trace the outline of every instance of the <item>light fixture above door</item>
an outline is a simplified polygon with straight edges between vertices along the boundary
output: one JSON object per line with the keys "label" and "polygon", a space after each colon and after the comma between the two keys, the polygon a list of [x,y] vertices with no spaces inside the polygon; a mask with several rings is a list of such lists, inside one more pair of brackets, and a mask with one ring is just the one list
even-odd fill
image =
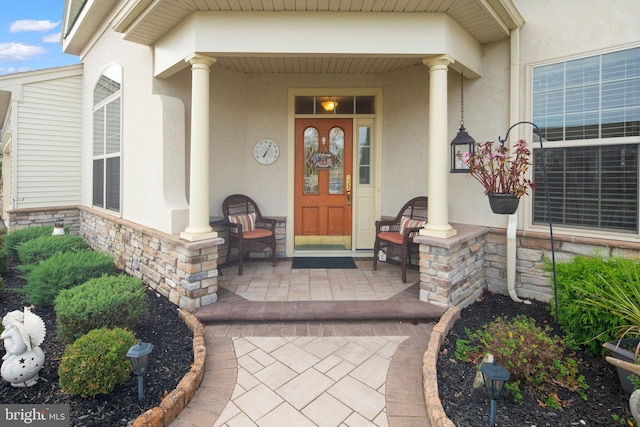
{"label": "light fixture above door", "polygon": [[333,111],[338,106],[338,102],[335,99],[335,97],[329,97],[326,101],[322,101],[321,104],[325,111]]}

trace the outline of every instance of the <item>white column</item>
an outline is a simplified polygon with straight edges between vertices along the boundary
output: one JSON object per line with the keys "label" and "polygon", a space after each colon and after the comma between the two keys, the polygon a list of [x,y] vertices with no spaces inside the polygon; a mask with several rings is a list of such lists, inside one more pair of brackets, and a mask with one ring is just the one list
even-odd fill
{"label": "white column", "polygon": [[420,235],[444,238],[455,236],[457,232],[448,222],[448,182],[450,159],[450,146],[447,138],[448,116],[447,111],[448,107],[447,100],[447,77],[449,65],[453,63],[454,59],[446,55],[434,58],[424,59],[422,63],[429,68],[429,124],[428,159],[427,165],[428,171],[428,221],[424,228],[420,231]]}
{"label": "white column", "polygon": [[209,223],[209,203],[210,199],[209,186],[210,173],[209,144],[209,106],[210,66],[217,61],[214,58],[198,54],[194,54],[184,60],[191,64],[192,74],[192,85],[191,96],[192,100],[191,115],[190,175],[189,188],[189,224],[185,231],[180,234],[181,238],[191,241],[195,241],[217,237],[217,233],[213,231]]}

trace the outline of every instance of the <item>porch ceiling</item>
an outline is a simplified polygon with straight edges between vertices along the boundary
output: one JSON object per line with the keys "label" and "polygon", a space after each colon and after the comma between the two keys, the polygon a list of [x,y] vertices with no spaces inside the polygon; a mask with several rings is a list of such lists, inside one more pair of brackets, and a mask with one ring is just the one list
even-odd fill
{"label": "porch ceiling", "polygon": [[[354,1],[332,0],[241,0],[232,2],[225,0],[129,0],[122,5],[111,21],[111,26],[117,31],[122,33],[125,40],[151,46],[179,25],[185,18],[197,11],[234,12],[301,12],[388,13],[445,13],[456,22],[481,44],[493,42],[508,38],[512,29],[522,26],[524,22],[511,0],[360,0]],[[384,73],[413,66],[421,63],[421,58],[395,57],[237,57],[218,57],[217,65],[247,73],[347,73],[370,74]],[[68,53],[81,54],[78,48],[84,45],[83,40],[64,41]],[[92,31],[84,31],[88,38]],[[77,26],[85,26],[86,21]],[[89,4],[98,3],[94,0]]]}
{"label": "porch ceiling", "polygon": [[327,58],[317,57],[218,57],[216,65],[245,73],[277,73],[348,74],[382,74],[418,65],[422,63],[420,58],[360,57],[331,57]]}

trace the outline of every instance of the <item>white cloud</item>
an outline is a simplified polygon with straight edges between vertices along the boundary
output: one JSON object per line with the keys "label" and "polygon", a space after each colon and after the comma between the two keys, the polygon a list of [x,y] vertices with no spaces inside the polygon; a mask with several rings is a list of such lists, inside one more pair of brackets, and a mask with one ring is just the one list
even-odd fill
{"label": "white cloud", "polygon": [[0,75],[17,73],[20,72],[30,71],[31,69],[28,67],[11,67],[3,68],[5,67],[0,67]]}
{"label": "white cloud", "polygon": [[59,43],[60,41],[61,34],[62,33],[58,32],[57,33],[53,33],[43,36],[42,41],[46,43]]}
{"label": "white cloud", "polygon": [[17,20],[12,23],[9,30],[12,33],[32,31],[37,32],[46,32],[52,30],[60,24],[60,21],[54,22],[47,20]]}
{"label": "white cloud", "polygon": [[29,45],[18,43],[0,43],[0,62],[16,61],[27,60],[44,53],[45,49],[39,46]]}

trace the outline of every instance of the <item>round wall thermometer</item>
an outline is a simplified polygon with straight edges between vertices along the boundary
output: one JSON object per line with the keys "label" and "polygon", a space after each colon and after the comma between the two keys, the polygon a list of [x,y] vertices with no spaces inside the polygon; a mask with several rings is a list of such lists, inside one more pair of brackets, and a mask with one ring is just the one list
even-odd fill
{"label": "round wall thermometer", "polygon": [[279,148],[278,144],[274,141],[269,139],[263,139],[258,141],[255,145],[253,153],[254,153],[254,158],[261,164],[268,165],[274,163],[278,159],[279,155]]}

